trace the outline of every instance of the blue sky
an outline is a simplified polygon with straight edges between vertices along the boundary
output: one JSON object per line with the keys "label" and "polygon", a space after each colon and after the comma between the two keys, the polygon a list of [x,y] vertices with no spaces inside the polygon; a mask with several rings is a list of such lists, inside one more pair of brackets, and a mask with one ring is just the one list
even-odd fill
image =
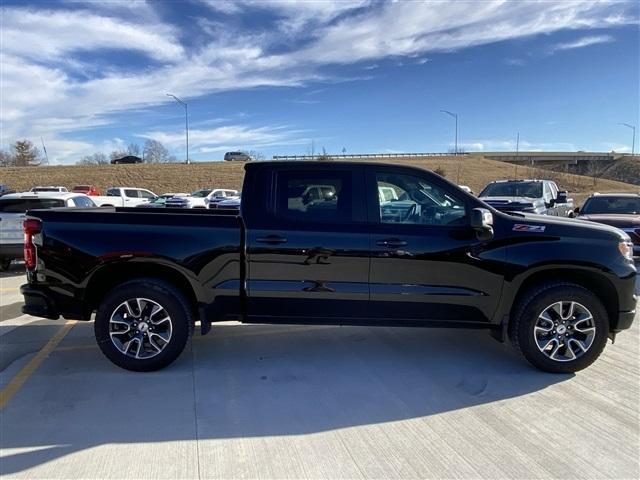
{"label": "blue sky", "polygon": [[518,1],[438,2],[357,0],[305,2],[237,0],[131,1],[88,1],[80,0],[13,2],[5,0],[2,12],[2,50],[1,147],[5,149],[18,138],[44,139],[52,163],[74,163],[86,154],[110,151],[151,138],[161,141],[180,159],[184,158],[184,109],[165,93],[175,94],[189,103],[191,159],[216,161],[228,150],[256,150],[267,156],[325,150],[335,153],[445,151],[453,147],[454,120],[440,112],[440,108],[459,113],[459,144],[468,151],[514,150],[516,134],[520,133],[520,150],[560,150],[631,151],[631,132],[617,123],[638,124],[640,98],[640,7],[638,2],[536,2]]}

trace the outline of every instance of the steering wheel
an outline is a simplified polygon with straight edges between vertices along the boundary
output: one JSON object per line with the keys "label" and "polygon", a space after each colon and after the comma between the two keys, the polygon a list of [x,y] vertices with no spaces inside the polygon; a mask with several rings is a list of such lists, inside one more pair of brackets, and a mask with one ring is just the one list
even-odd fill
{"label": "steering wheel", "polygon": [[406,214],[402,220],[403,222],[406,221],[412,217],[416,213],[417,209],[417,204],[414,203],[408,210]]}

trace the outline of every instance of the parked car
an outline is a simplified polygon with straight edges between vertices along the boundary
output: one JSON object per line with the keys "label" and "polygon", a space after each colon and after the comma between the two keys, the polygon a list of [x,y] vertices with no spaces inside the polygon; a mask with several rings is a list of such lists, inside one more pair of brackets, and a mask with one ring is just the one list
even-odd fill
{"label": "parked car", "polygon": [[156,198],[151,200],[147,203],[143,203],[135,206],[141,208],[162,208],[166,207],[166,201],[174,197],[185,197],[190,194],[184,193],[166,193],[156,197]]}
{"label": "parked car", "polygon": [[576,208],[577,218],[609,225],[619,228],[627,233],[630,237],[634,244],[634,256],[640,256],[640,194],[634,193],[606,193],[608,194],[595,193],[586,200],[582,208]]}
{"label": "parked car", "polygon": [[60,193],[67,193],[68,191],[69,190],[65,187],[61,186],[38,186],[31,188],[30,192],[35,193],[49,193],[53,192]]}
{"label": "parked car", "polygon": [[43,209],[59,207],[79,207],[86,208],[95,206],[89,197],[81,194],[50,192],[27,192],[3,195],[0,199],[0,271],[7,270],[12,260],[23,258],[23,222],[26,210],[37,209]]}
{"label": "parked car", "polygon": [[104,207],[117,207],[121,206],[134,207],[138,205],[148,203],[158,196],[149,190],[140,188],[118,187],[111,187],[107,189],[106,196],[96,196],[92,197],[97,206]]}
{"label": "parked car", "polygon": [[210,204],[219,202],[228,198],[238,196],[238,191],[229,189],[201,189],[191,193],[189,196],[183,197],[175,197],[168,200],[166,206],[169,208],[208,208]]}
{"label": "parked car", "polygon": [[241,199],[240,195],[235,197],[231,197],[218,202],[213,203],[209,204],[208,208],[213,209],[230,209],[239,210],[241,205]]}
{"label": "parked car", "polygon": [[227,161],[251,161],[252,157],[248,154],[244,152],[237,151],[235,152],[226,152],[224,156],[224,160]]}
{"label": "parked car", "polygon": [[4,184],[0,184],[0,197],[1,197],[10,193],[15,193],[15,190],[11,189],[8,185]]}
{"label": "parked car", "polygon": [[499,180],[488,184],[482,191],[479,196],[482,201],[501,211],[514,212],[523,212],[564,217],[573,217],[574,213],[573,199],[567,198],[567,191],[560,191],[555,182],[547,180]]}
{"label": "parked car", "polygon": [[[98,347],[115,364],[134,371],[151,371],[167,366],[182,353],[197,320],[202,333],[208,333],[212,322],[231,320],[254,323],[462,327],[485,329],[502,342],[508,337],[529,362],[544,371],[566,373],[586,368],[600,355],[608,339],[631,326],[636,313],[635,274],[629,235],[610,226],[567,219],[499,212],[436,174],[415,167],[356,162],[257,162],[246,164],[241,213],[219,208],[202,211],[186,210],[179,214],[158,209],[132,209],[108,211],[31,211],[25,223],[25,259],[28,283],[20,287],[25,299],[23,313],[44,318],[90,320],[96,311],[94,326]],[[378,186],[393,186],[400,202],[414,202],[407,215],[386,218],[379,196]],[[301,198],[314,185],[330,185],[335,193],[316,200]]]}
{"label": "parked car", "polygon": [[77,193],[83,193],[89,196],[100,196],[100,193],[98,189],[93,185],[78,185],[74,187],[73,186],[72,192]]}
{"label": "parked car", "polygon": [[134,164],[143,163],[143,159],[137,156],[132,155],[128,155],[123,157],[111,160],[111,164]]}

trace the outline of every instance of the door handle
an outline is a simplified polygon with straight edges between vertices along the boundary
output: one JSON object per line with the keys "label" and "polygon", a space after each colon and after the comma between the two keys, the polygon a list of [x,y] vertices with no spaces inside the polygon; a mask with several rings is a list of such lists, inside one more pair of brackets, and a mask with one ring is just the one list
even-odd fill
{"label": "door handle", "polygon": [[288,241],[285,237],[277,235],[269,235],[265,237],[259,237],[255,240],[260,243],[273,244],[278,244],[285,243]]}
{"label": "door handle", "polygon": [[375,243],[379,246],[383,246],[391,248],[395,248],[408,245],[407,244],[407,242],[396,238],[387,238],[389,239],[380,240]]}

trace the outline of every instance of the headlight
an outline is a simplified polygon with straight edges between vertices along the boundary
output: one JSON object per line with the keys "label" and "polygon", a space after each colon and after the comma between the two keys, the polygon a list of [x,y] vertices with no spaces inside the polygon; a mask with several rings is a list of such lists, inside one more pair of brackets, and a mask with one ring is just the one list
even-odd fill
{"label": "headlight", "polygon": [[621,241],[619,244],[619,250],[623,257],[627,259],[628,260],[633,261],[633,244],[630,242],[625,241]]}

